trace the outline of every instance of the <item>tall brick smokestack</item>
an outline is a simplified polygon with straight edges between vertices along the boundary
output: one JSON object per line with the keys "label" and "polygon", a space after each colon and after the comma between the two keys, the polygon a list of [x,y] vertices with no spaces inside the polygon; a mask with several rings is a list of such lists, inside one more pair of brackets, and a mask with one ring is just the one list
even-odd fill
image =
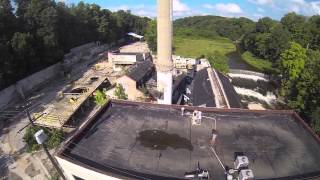
{"label": "tall brick smokestack", "polygon": [[158,99],[158,103],[163,104],[172,104],[172,85],[173,81],[172,74],[173,67],[172,58],[172,0],[157,0],[157,49],[158,53],[156,67],[157,65],[157,87],[158,91],[162,92],[163,96]]}

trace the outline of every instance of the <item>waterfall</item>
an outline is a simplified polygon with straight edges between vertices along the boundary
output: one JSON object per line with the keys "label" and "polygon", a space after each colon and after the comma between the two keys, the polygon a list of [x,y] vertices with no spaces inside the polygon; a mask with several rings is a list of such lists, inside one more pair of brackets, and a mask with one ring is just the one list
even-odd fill
{"label": "waterfall", "polygon": [[250,89],[247,89],[234,86],[236,87],[234,87],[236,91],[239,95],[242,95],[254,97],[260,100],[264,101],[269,104],[270,104],[278,98],[274,95],[274,93],[272,92],[268,92],[266,96],[265,96],[262,94]]}
{"label": "waterfall", "polygon": [[265,78],[253,75],[244,74],[240,74],[231,73],[227,74],[232,78],[239,78],[248,79],[256,81],[260,80],[268,82],[269,80]]}

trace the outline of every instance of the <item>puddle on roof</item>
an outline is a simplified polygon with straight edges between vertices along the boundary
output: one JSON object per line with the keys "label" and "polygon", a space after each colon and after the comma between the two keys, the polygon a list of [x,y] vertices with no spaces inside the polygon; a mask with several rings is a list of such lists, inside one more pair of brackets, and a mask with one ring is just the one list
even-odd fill
{"label": "puddle on roof", "polygon": [[140,144],[145,147],[149,148],[153,150],[165,150],[169,147],[173,148],[174,149],[186,149],[192,152],[193,148],[193,147],[189,139],[180,136],[176,134],[169,134],[163,131],[157,130],[146,130],[140,132],[138,137],[137,138],[138,141],[140,141]]}

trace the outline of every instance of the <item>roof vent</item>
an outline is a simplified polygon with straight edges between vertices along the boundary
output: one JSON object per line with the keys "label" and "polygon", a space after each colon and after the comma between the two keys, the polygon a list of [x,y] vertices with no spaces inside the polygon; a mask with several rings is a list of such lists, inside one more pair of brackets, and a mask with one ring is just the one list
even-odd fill
{"label": "roof vent", "polygon": [[239,174],[239,180],[254,180],[254,175],[252,171],[253,170],[247,169],[243,170],[241,170]]}
{"label": "roof vent", "polygon": [[239,170],[240,169],[248,169],[249,163],[248,157],[244,156],[237,156],[234,163],[235,167],[235,169]]}
{"label": "roof vent", "polygon": [[193,113],[192,118],[192,125],[201,125],[202,113],[203,112],[195,110]]}
{"label": "roof vent", "polygon": [[181,116],[185,116],[184,115],[185,108],[183,106],[181,109]]}

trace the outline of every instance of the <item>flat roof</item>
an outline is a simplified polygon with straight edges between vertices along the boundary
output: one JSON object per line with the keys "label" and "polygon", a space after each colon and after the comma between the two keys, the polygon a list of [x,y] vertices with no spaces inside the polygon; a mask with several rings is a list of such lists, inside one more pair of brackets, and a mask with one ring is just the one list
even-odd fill
{"label": "flat roof", "polygon": [[[173,106],[121,101],[112,101],[93,118],[86,122],[58,153],[59,157],[80,165],[108,175],[130,179],[183,179],[185,172],[195,171],[199,161],[201,167],[209,170],[212,179],[225,179],[224,171],[211,151],[209,143],[212,129],[215,125],[213,119],[216,119],[218,136],[215,148],[225,166],[233,167],[234,152],[243,152],[249,159],[251,168],[255,175],[256,179],[301,179],[307,177],[320,176],[320,141],[298,115],[291,111],[257,111],[234,109],[225,109],[205,108],[184,106],[187,112],[183,117],[180,110],[181,106]],[[203,111],[202,125],[192,127],[189,114],[195,109]]]}
{"label": "flat roof", "polygon": [[154,65],[152,61],[148,60],[145,60],[141,62],[138,62],[133,65],[129,68],[129,73],[128,71],[127,76],[134,80],[134,81],[138,82],[144,79],[146,75],[153,71],[154,67]]}

